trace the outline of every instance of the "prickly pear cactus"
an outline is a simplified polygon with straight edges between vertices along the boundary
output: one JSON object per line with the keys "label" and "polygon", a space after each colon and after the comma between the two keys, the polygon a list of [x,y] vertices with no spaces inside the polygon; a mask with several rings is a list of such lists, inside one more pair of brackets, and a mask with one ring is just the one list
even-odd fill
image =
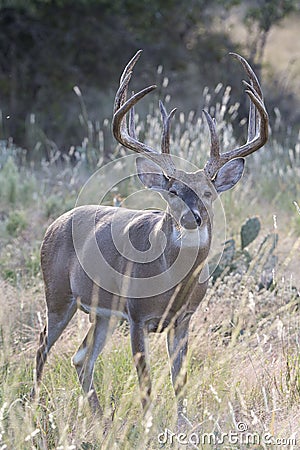
{"label": "prickly pear cactus", "polygon": [[[236,251],[235,245],[235,241],[234,239],[230,239],[225,242],[224,247],[222,254],[217,255],[211,260],[209,264],[210,270],[211,272],[213,269],[212,275],[212,279],[213,283],[219,278],[226,269],[231,267]],[[219,261],[218,263],[216,262]]]}
{"label": "prickly pear cactus", "polygon": [[259,219],[257,217],[254,217],[247,219],[247,221],[242,225],[240,234],[241,236],[241,248],[242,250],[254,241],[257,237],[260,231],[261,227]]}
{"label": "prickly pear cactus", "polygon": [[257,279],[258,288],[272,289],[274,286],[273,272],[277,263],[277,257],[274,253],[276,249],[278,240],[278,235],[274,233],[268,234],[261,243],[255,255],[251,255],[246,247],[250,245],[257,237],[261,229],[260,220],[256,217],[247,219],[240,229],[241,243],[241,248],[237,249],[236,243],[235,239],[230,239],[225,243],[222,255],[217,255],[219,262],[216,268],[212,261],[210,266],[215,268],[212,274],[212,282],[215,283],[218,278],[222,279],[225,275],[232,274],[238,274],[242,275],[247,273]]}

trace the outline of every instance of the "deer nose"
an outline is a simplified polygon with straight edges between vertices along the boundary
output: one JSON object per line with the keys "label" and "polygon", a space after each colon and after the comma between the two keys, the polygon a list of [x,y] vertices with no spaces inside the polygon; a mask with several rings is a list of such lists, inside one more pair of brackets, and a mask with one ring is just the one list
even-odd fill
{"label": "deer nose", "polygon": [[202,222],[201,216],[197,213],[193,212],[194,217],[198,227],[199,226],[200,226]]}
{"label": "deer nose", "polygon": [[180,220],[180,225],[186,229],[195,229],[201,225],[202,221],[201,216],[195,211],[188,211],[187,213],[183,214],[183,215]]}

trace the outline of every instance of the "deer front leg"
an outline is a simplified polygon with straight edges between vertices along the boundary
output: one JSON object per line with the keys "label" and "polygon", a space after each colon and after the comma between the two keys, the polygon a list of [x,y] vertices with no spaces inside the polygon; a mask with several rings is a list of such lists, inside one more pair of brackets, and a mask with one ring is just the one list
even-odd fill
{"label": "deer front leg", "polygon": [[93,382],[93,377],[95,362],[98,356],[102,351],[107,341],[111,336],[116,326],[117,322],[115,318],[107,318],[97,317],[91,326],[86,336],[81,345],[72,359],[72,361],[76,369],[80,383],[85,394],[89,394],[88,399],[90,405],[93,413],[101,415],[103,414]]}
{"label": "deer front leg", "polygon": [[141,399],[144,415],[148,411],[150,404],[151,387],[150,372],[148,352],[148,338],[142,325],[141,324],[131,323],[130,328],[131,340],[131,344],[133,356],[134,361],[138,376],[139,383],[141,394]]}
{"label": "deer front leg", "polygon": [[187,380],[187,375],[186,358],[188,347],[188,329],[190,320],[190,316],[174,326],[168,331],[167,338],[167,344],[169,357],[171,368],[171,377],[173,386],[177,401],[178,427],[180,428],[186,423],[183,415],[184,407],[183,389]]}

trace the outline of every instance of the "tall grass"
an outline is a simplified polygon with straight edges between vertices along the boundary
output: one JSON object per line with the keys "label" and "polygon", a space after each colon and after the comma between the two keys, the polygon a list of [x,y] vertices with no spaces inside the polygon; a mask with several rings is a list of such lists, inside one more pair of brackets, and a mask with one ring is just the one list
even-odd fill
{"label": "tall grass", "polygon": [[[39,266],[39,246],[46,227],[55,217],[73,206],[80,187],[91,172],[84,151],[64,157],[55,151],[50,159],[32,167],[25,163],[24,152],[7,143],[2,142],[0,162],[0,270],[0,374],[0,449],[147,449],[174,448],[170,441],[164,444],[162,436],[166,429],[175,430],[175,402],[170,380],[164,336],[151,335],[151,361],[153,384],[153,407],[148,421],[142,421],[136,374],[131,359],[128,331],[124,323],[119,327],[97,362],[95,380],[100,400],[104,410],[103,418],[92,417],[69,359],[85,335],[89,319],[82,313],[78,313],[53,350],[46,365],[39,401],[35,403],[28,402],[28,394],[32,385],[34,360],[38,337],[45,316],[43,288]],[[210,286],[205,299],[194,316],[190,332],[190,349],[188,359],[189,377],[185,392],[187,410],[186,433],[214,436],[215,442],[225,433],[236,433],[242,439],[246,434],[238,431],[240,422],[245,424],[248,432],[262,436],[265,432],[279,439],[291,439],[288,448],[297,448],[293,440],[300,442],[299,427],[300,375],[299,356],[299,281],[298,276],[300,217],[293,202],[299,203],[300,140],[282,145],[276,140],[276,130],[280,128],[279,114],[270,139],[264,149],[249,157],[244,179],[234,191],[223,196],[227,220],[227,235],[237,237],[241,225],[248,216],[259,215],[262,225],[261,235],[249,250],[252,256],[250,267],[224,276]],[[209,134],[202,117],[194,111],[186,116],[179,113],[172,127],[172,148],[175,154],[202,167],[209,150]],[[244,127],[245,121],[237,122],[239,104],[231,104],[230,88],[219,85],[214,93],[204,92],[204,104],[216,118],[223,150],[237,146],[241,142],[234,135],[234,125]],[[275,284],[272,290],[259,289],[259,277],[269,249],[261,250],[266,234],[276,231],[279,236],[277,251],[277,265],[273,268]],[[158,148],[161,125],[159,110],[152,105],[144,122],[136,115],[137,129],[140,139]],[[123,197],[130,194],[135,187],[134,183],[126,183],[119,188]],[[220,448],[217,443],[191,444],[190,448]],[[241,440],[238,444],[227,442],[227,448],[254,448]],[[96,167],[92,142],[88,156]],[[219,98],[214,109],[210,106],[212,96]],[[165,104],[168,108],[172,99],[166,98]],[[255,448],[266,448],[258,443]]]}
{"label": "tall grass", "polygon": [[[32,384],[32,370],[38,330],[43,313],[42,286],[19,290],[2,281],[0,296],[6,299],[6,307],[1,309],[0,327],[1,333],[1,345],[0,364],[2,381],[0,391],[1,412],[0,417],[1,448],[31,449],[56,448],[122,448],[152,449],[161,448],[158,438],[165,428],[175,431],[175,402],[169,378],[164,337],[153,335],[150,341],[153,384],[153,400],[152,419],[147,423],[142,422],[136,376],[131,359],[128,333],[124,326],[120,327],[98,361],[95,374],[97,388],[104,411],[104,419],[92,417],[83,398],[70,359],[88,324],[82,312],[77,315],[47,362],[39,402],[34,404],[28,402],[28,393]],[[280,283],[275,291],[257,291],[256,282],[249,276],[235,275],[210,288],[206,298],[193,319],[190,335],[189,378],[185,393],[187,408],[187,433],[212,433],[217,437],[223,433],[236,432],[239,422],[246,423],[249,433],[269,433],[278,438],[299,437],[299,422],[298,405],[300,397],[299,344],[298,340],[299,318],[299,296],[285,283]],[[219,448],[207,445],[200,448]],[[248,448],[240,444],[239,448]]]}

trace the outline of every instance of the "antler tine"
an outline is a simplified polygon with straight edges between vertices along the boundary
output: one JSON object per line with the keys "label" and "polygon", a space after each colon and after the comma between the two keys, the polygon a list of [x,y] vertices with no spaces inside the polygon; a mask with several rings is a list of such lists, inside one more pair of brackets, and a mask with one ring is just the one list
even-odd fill
{"label": "antler tine", "polygon": [[[120,78],[120,85],[117,91],[114,104],[112,127],[113,135],[119,143],[128,148],[139,153],[143,153],[152,160],[161,166],[166,173],[172,173],[175,169],[174,163],[172,161],[169,154],[164,154],[167,152],[160,153],[151,147],[139,141],[136,136],[134,121],[134,105],[145,96],[156,88],[156,85],[152,85],[143,89],[137,93],[132,95],[127,101],[128,86],[131,78],[133,69],[143,50],[139,50],[133,57],[126,66]],[[168,117],[167,115],[167,124],[175,112],[172,111]],[[126,115],[129,111],[129,129],[127,124]]]}
{"label": "antler tine", "polygon": [[[253,103],[250,98],[249,110],[248,119],[248,127],[247,142],[249,142],[253,139],[255,138],[257,131],[259,128],[259,117],[256,111],[256,109]],[[249,83],[244,80],[243,79],[243,84],[255,95],[256,92],[252,84]]]}
{"label": "antler tine", "polygon": [[136,63],[140,57],[142,50],[139,50],[128,63],[122,73],[120,79],[120,85],[115,97],[114,110],[114,114],[126,100],[128,87],[132,74],[133,69]]}
{"label": "antler tine", "polygon": [[114,137],[124,146],[138,152],[142,152],[157,153],[154,149],[138,141],[135,136],[135,133],[131,136],[127,128],[126,117],[127,112],[141,99],[157,87],[154,85],[150,86],[133,95],[127,101],[127,96],[128,86],[132,75],[132,71],[142,52],[140,49],[133,57],[126,66],[120,78],[120,85],[117,91],[115,98],[113,114],[112,129]]}
{"label": "antler tine", "polygon": [[[128,111],[141,99],[150,92],[157,87],[154,85],[143,89],[143,90],[133,95],[131,98],[124,102],[121,100],[116,99],[116,105],[120,104],[121,106],[116,110],[114,114],[112,123],[113,133],[115,137],[122,145],[138,152],[142,151],[157,153],[154,149],[132,138],[128,132],[127,128],[126,119],[125,117]],[[123,89],[120,88],[121,93],[122,97],[125,89],[128,89],[128,83]]]}
{"label": "antler tine", "polygon": [[128,63],[122,73],[120,79],[120,84],[122,84],[126,76],[130,73],[132,73],[134,67],[136,63],[140,57],[142,53],[142,51],[140,48]]}
{"label": "antler tine", "polygon": [[203,110],[207,123],[209,127],[211,140],[211,144],[210,157],[217,158],[220,156],[220,147],[216,129],[216,122],[206,110]]}
{"label": "antler tine", "polygon": [[245,58],[244,58],[240,55],[236,53],[230,52],[229,55],[232,56],[236,59],[241,63],[249,78],[253,83],[255,89],[259,96],[263,99],[263,95],[261,87],[257,77],[255,73],[250,65]]}
{"label": "antler tine", "polygon": [[211,141],[210,156],[209,160],[205,166],[204,170],[207,176],[212,179],[217,171],[218,170],[218,166],[220,159],[220,147],[219,140],[217,135],[216,126],[216,122],[206,110],[203,110],[207,123],[209,127]]}
{"label": "antler tine", "polygon": [[170,122],[174,115],[177,110],[177,108],[175,108],[168,114],[162,102],[160,101],[159,100],[159,104],[162,120],[163,126],[163,130],[161,143],[161,147],[162,153],[169,154],[170,154]]}
{"label": "antler tine", "polygon": [[[220,168],[227,162],[233,159],[246,157],[260,148],[267,142],[268,136],[268,114],[264,104],[262,91],[258,80],[253,70],[247,61],[239,55],[234,53],[229,53],[240,61],[250,79],[250,83],[244,81],[246,88],[245,93],[249,96],[250,100],[248,131],[247,143],[238,148],[221,154],[216,153],[211,155],[204,168],[206,175],[211,179],[213,179]],[[205,112],[209,127],[215,133],[215,127],[213,127],[213,119]]]}
{"label": "antler tine", "polygon": [[[235,53],[231,52],[229,54],[239,61],[242,65],[248,76],[250,80],[250,84],[243,80],[243,83],[251,90],[255,90],[259,97],[263,100],[263,93],[259,82],[257,77],[255,73],[247,61],[241,56]],[[259,123],[260,119],[255,108],[253,104],[250,99],[249,115],[248,124],[248,133],[247,142],[249,142],[255,138],[256,134],[259,130]]]}

